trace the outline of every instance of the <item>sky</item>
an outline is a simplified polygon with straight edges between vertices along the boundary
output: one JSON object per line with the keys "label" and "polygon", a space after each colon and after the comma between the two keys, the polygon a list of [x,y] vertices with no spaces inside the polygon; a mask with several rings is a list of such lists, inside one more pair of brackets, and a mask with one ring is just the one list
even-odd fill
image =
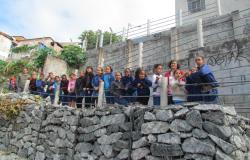
{"label": "sky", "polygon": [[0,30],[10,35],[18,35],[30,38],[49,36],[60,42],[69,42],[70,40],[77,41],[80,34],[85,30],[96,30],[100,29],[104,31],[109,31],[110,26],[114,32],[121,31],[123,27],[127,27],[129,22],[133,26],[139,25],[147,22],[147,19],[154,20],[174,15],[175,11],[175,0],[0,0]]}

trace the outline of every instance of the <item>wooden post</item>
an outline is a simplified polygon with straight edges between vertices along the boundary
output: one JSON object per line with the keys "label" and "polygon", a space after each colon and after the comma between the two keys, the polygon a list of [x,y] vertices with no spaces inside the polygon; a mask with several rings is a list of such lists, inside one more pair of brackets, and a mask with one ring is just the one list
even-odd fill
{"label": "wooden post", "polygon": [[220,0],[217,0],[217,4],[218,14],[220,17],[222,13],[221,12],[221,4]]}
{"label": "wooden post", "polygon": [[28,93],[29,92],[29,88],[30,80],[26,80],[26,82],[24,86],[23,93]]}
{"label": "wooden post", "polygon": [[54,106],[57,106],[59,101],[60,89],[60,85],[57,85],[57,86],[55,94],[54,102]]}
{"label": "wooden post", "polygon": [[148,18],[147,23],[147,36],[151,35],[150,34],[150,20]]}
{"label": "wooden post", "polygon": [[166,77],[162,77],[161,80],[161,89],[160,102],[160,106],[163,107],[167,106],[168,104],[168,78]]}
{"label": "wooden post", "polygon": [[197,34],[198,38],[197,36],[198,42],[198,48],[200,48],[204,47],[203,31],[203,29],[202,18],[199,18],[197,22]]}
{"label": "wooden post", "polygon": [[180,9],[178,13],[178,25],[179,27],[182,26],[182,9]]}
{"label": "wooden post", "polygon": [[104,83],[102,80],[99,84],[99,88],[98,99],[97,107],[100,108],[104,107],[102,106],[103,102],[104,90]]}
{"label": "wooden post", "polygon": [[143,42],[140,42],[139,45],[139,66],[141,69],[143,62]]}

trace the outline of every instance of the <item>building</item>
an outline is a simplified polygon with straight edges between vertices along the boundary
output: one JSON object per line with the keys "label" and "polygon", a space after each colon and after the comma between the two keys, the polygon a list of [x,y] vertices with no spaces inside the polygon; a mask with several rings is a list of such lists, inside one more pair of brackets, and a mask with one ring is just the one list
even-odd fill
{"label": "building", "polygon": [[243,10],[249,8],[250,8],[250,0],[175,0],[175,8],[177,16],[176,17],[176,21],[177,25],[181,26],[182,24],[186,24],[191,23],[195,21],[199,18],[217,17],[218,16],[230,13],[236,10]]}
{"label": "building", "polygon": [[13,44],[13,38],[7,34],[3,32],[0,32],[0,60],[6,60],[8,57],[10,53],[11,48]]}

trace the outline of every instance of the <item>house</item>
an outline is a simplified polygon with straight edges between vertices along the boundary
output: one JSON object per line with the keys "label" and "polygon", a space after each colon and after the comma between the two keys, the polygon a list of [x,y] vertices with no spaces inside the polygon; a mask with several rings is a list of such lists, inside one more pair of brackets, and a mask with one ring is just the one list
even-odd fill
{"label": "house", "polygon": [[195,21],[199,18],[203,18],[214,17],[230,13],[236,10],[243,10],[249,8],[250,8],[250,0],[175,0],[175,8],[177,16],[176,17],[176,21],[177,25],[179,25],[191,23]]}
{"label": "house", "polygon": [[13,38],[7,34],[3,32],[0,31],[0,60],[6,60],[8,57],[10,53],[11,48],[13,44]]}

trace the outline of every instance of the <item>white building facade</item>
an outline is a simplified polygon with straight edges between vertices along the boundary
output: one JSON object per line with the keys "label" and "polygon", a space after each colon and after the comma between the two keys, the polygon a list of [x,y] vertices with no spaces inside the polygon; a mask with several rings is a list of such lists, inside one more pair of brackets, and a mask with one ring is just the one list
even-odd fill
{"label": "white building facade", "polygon": [[250,0],[175,0],[176,20],[177,25],[180,26],[184,24],[188,24],[193,22],[197,20],[199,18],[206,18],[215,17],[226,14],[230,13],[237,10],[244,10],[250,8]]}
{"label": "white building facade", "polygon": [[8,57],[9,56],[12,45],[12,39],[13,41],[12,37],[11,37],[6,34],[2,32],[0,32],[0,59],[2,60],[6,60]]}

